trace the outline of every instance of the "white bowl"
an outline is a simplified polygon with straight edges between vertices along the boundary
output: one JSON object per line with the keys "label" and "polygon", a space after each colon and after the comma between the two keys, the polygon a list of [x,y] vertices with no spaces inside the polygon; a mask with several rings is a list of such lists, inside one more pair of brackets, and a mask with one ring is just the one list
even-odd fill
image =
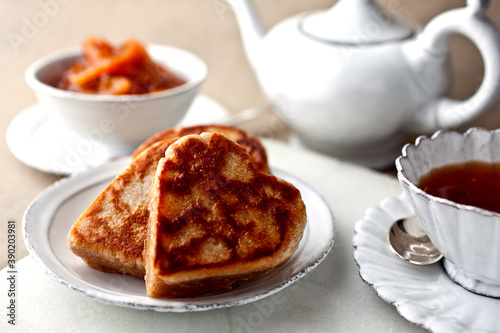
{"label": "white bowl", "polygon": [[451,131],[438,131],[431,138],[419,137],[414,145],[409,144],[403,148],[402,155],[395,161],[398,172],[398,178],[416,213],[420,218],[431,240],[444,256],[444,267],[450,278],[465,288],[479,294],[496,297],[500,297],[500,214],[475,207],[456,203],[449,200],[430,195],[417,187],[420,178],[433,169],[452,164],[459,164],[471,161],[479,161],[492,163],[500,162],[500,130],[490,131],[473,127],[464,134]]}
{"label": "white bowl", "polygon": [[25,78],[28,84],[35,92],[41,105],[50,117],[59,121],[65,126],[81,135],[85,138],[102,144],[115,154],[122,155],[131,153],[133,149],[154,133],[177,124],[187,112],[207,74],[206,64],[198,57],[186,51],[168,46],[154,45],[148,45],[146,48],[151,58],[186,80],[185,84],[168,90],[140,95],[102,95],[79,93],[53,87],[63,74],[81,54],[81,50],[74,50],[62,51],[48,56],[32,64],[26,71]]}

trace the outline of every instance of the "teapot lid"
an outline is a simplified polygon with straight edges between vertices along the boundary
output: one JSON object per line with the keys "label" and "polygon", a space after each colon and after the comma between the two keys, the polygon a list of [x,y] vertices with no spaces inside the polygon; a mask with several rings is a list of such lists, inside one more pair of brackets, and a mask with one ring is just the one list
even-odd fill
{"label": "teapot lid", "polygon": [[412,37],[418,29],[416,25],[397,17],[388,10],[383,10],[372,0],[340,0],[337,4],[325,11],[308,13],[299,20],[299,28],[307,35],[319,40],[332,43],[361,45],[364,44],[373,44],[404,39]]}

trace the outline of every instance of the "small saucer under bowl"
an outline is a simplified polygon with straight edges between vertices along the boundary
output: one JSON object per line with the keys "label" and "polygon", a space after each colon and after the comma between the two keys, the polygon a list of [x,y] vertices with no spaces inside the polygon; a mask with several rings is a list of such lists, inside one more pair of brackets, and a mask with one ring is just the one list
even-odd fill
{"label": "small saucer under bowl", "polygon": [[[39,102],[27,107],[17,114],[9,125],[6,135],[7,145],[16,158],[31,167],[44,172],[63,175],[67,175],[103,164],[118,156],[113,154],[103,145],[82,136],[65,127],[61,123],[50,118]],[[221,121],[229,116],[229,111],[217,102],[203,95],[199,95],[194,101],[184,118],[180,121],[179,126],[186,126],[198,124],[206,124]]]}
{"label": "small saucer under bowl", "polygon": [[387,241],[387,233],[392,224],[399,219],[404,219],[414,215],[414,210],[406,195],[396,197],[386,198],[376,205],[367,209],[361,219],[356,222],[354,229],[355,233],[352,240],[354,247],[354,258],[359,268],[359,273],[361,277],[376,293],[378,297],[395,307],[403,318],[432,332],[500,332],[499,299],[484,296],[468,291],[450,279],[441,262],[425,266],[412,264],[394,255]]}

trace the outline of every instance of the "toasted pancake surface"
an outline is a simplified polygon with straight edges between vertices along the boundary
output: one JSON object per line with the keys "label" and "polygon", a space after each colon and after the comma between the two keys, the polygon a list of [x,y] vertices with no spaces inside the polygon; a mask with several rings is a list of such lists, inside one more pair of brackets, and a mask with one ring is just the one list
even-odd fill
{"label": "toasted pancake surface", "polygon": [[122,173],[115,178],[87,209],[74,224],[68,235],[68,246],[75,254],[79,256],[90,266],[101,271],[125,273],[141,277],[145,274],[143,255],[149,217],[149,194],[158,163],[165,153],[167,147],[177,139],[171,138],[156,143],[138,155]]}
{"label": "toasted pancake surface", "polygon": [[148,294],[153,297],[181,297],[194,296],[220,289],[230,289],[234,283],[260,275],[284,264],[297,248],[306,224],[306,212],[299,191],[292,185],[273,176],[256,171],[251,159],[246,150],[220,133],[204,133],[200,135],[188,135],[175,142],[167,149],[166,156],[159,163],[153,187],[146,250],[146,284]]}
{"label": "toasted pancake surface", "polygon": [[216,125],[200,125],[198,126],[182,127],[166,129],[154,135],[148,139],[136,149],[132,156],[136,156],[145,149],[156,142],[169,138],[176,137],[180,137],[192,134],[200,134],[204,132],[215,133],[222,133],[227,137],[235,141],[246,149],[252,158],[254,166],[258,171],[266,173],[268,172],[268,163],[266,150],[259,140],[252,135],[242,130],[232,126]]}

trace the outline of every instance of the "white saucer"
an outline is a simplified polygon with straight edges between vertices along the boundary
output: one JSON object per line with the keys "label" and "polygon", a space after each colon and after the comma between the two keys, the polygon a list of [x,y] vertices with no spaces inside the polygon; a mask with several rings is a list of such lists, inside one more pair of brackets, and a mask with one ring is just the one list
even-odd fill
{"label": "white saucer", "polygon": [[100,272],[87,266],[82,260],[71,252],[67,245],[67,235],[73,223],[95,198],[130,162],[125,157],[90,170],[63,179],[55,183],[42,192],[29,206],[23,218],[23,232],[25,243],[30,253],[51,277],[70,288],[99,301],[129,308],[174,312],[200,311],[246,304],[273,294],[285,288],[307,274],[320,264],[332,248],[335,238],[335,229],[334,220],[328,205],[315,190],[292,175],[273,168],[273,174],[294,184],[300,191],[307,210],[307,225],[299,246],[292,256],[284,265],[265,277],[247,282],[231,291],[197,297],[181,299],[155,299],[147,296],[144,279],[123,275]]}
{"label": "white saucer", "polygon": [[353,238],[354,252],[354,258],[359,267],[361,278],[376,290],[377,295],[385,301],[395,306],[400,314],[408,320],[433,332],[500,332],[500,300],[472,293],[466,290],[451,280],[446,273],[441,263],[425,266],[419,266],[411,264],[402,260],[392,253],[387,242],[388,231],[392,223],[399,219],[408,217],[414,214],[412,207],[405,197],[401,196],[396,198],[389,198],[383,201],[377,206],[367,210],[364,217],[355,224],[355,234]]}
{"label": "white saucer", "polygon": [[[79,171],[95,167],[108,161],[114,157],[109,155],[106,149],[101,145],[84,138],[66,128],[57,122],[47,117],[44,111],[39,104],[35,103],[22,110],[11,122],[6,133],[7,145],[17,159],[34,168],[45,172],[66,175]],[[183,126],[216,122],[228,116],[229,112],[222,106],[208,97],[201,95],[194,100],[193,104],[179,125]]]}

